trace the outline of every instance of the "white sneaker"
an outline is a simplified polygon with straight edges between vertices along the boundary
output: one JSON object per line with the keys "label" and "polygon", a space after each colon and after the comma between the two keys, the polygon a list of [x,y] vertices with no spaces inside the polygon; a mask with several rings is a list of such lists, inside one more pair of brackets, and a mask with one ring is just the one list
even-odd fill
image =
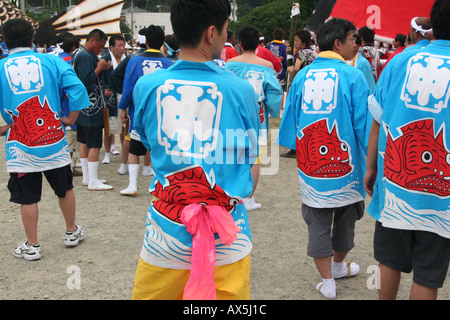
{"label": "white sneaker", "polygon": [[110,152],[114,155],[119,155],[120,153],[118,150],[114,149]]}
{"label": "white sneaker", "polygon": [[90,191],[106,191],[114,189],[112,188],[114,187],[103,183],[102,181],[97,179],[98,180],[90,181],[89,180],[88,189]]}
{"label": "white sneaker", "polygon": [[138,195],[137,194],[137,188],[133,186],[128,186],[127,188],[121,191],[120,192],[121,195],[132,196]]}
{"label": "white sneaker", "polygon": [[26,260],[30,261],[35,260],[39,260],[41,257],[40,250],[40,246],[38,245],[28,245],[27,241],[26,241],[19,243],[13,253],[16,257],[20,258],[24,258]]}
{"label": "white sneaker", "polygon": [[68,232],[66,231],[65,235],[64,244],[71,247],[76,246],[84,239],[85,232],[83,227],[76,225],[76,230],[72,232]]}
{"label": "white sneaker", "polygon": [[251,211],[256,210],[261,208],[261,204],[260,203],[256,203],[253,197],[249,197],[251,198],[245,198],[244,197],[243,202],[247,211]]}
{"label": "white sneaker", "polygon": [[148,167],[144,166],[142,174],[144,176],[150,176],[154,175],[154,172],[152,168],[150,167]]}

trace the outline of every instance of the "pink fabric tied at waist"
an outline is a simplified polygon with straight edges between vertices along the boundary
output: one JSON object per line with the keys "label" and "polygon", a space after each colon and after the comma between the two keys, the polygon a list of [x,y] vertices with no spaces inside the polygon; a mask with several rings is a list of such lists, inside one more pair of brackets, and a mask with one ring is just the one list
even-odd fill
{"label": "pink fabric tied at waist", "polygon": [[180,219],[186,227],[188,232],[193,235],[192,246],[191,270],[189,279],[185,287],[183,297],[184,300],[215,300],[217,299],[214,281],[214,268],[216,260],[215,241],[214,233],[218,234],[223,244],[230,245],[236,240],[240,229],[236,224],[227,210],[218,205],[212,205],[192,204],[185,207],[181,214]]}

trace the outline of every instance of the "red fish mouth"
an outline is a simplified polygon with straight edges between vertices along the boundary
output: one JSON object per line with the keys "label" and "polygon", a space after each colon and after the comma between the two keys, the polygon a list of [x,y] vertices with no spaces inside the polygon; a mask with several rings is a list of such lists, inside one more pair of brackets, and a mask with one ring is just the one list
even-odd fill
{"label": "red fish mouth", "polygon": [[58,141],[64,137],[64,133],[61,131],[50,131],[52,132],[48,132],[41,136],[32,142],[32,146],[44,145],[54,143]]}
{"label": "red fish mouth", "polygon": [[406,188],[408,189],[437,194],[438,195],[450,195],[450,184],[442,178],[432,175],[426,176],[419,178],[407,183]]}
{"label": "red fish mouth", "polygon": [[324,165],[318,168],[311,172],[310,176],[323,177],[338,177],[343,176],[347,174],[352,170],[350,166],[351,165],[333,162]]}

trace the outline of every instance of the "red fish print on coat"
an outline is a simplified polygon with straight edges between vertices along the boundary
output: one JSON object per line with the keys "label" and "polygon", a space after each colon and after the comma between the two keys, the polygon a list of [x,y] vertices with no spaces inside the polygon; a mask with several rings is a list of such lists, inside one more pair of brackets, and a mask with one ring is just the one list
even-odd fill
{"label": "red fish print on coat", "polygon": [[264,123],[265,119],[265,116],[263,104],[261,102],[257,103],[259,104],[259,112],[260,122],[261,124]]}
{"label": "red fish print on coat", "polygon": [[46,99],[43,106],[41,104],[37,96],[31,98],[24,102],[17,108],[18,116],[16,116],[10,112],[15,125],[11,129],[7,141],[17,141],[27,146],[31,147],[47,145],[55,143],[63,139],[65,135],[63,127],[58,115],[50,109]]}
{"label": "red fish print on coat", "polygon": [[309,125],[301,130],[304,135],[299,139],[297,136],[296,144],[297,166],[305,175],[318,178],[335,178],[344,176],[352,171],[350,156],[347,143],[339,138],[337,131],[337,126],[335,123],[330,133],[328,126],[328,119],[323,119]]}
{"label": "red fish print on coat", "polygon": [[186,205],[193,204],[219,205],[224,207],[228,212],[232,210],[234,206],[239,200],[230,196],[220,187],[216,184],[213,185],[208,178],[202,167],[198,166],[172,174],[166,177],[169,184],[163,187],[159,182],[155,184],[155,189],[151,194],[157,198],[153,203],[153,207],[168,218],[176,222],[181,223],[180,219],[181,213]]}
{"label": "red fish print on coat", "polygon": [[450,154],[445,145],[444,140],[444,130],[440,130],[435,137],[433,118],[412,122],[401,127],[402,135],[394,140],[388,132],[384,160],[384,176],[389,180],[406,189],[435,194],[441,196],[450,196]]}

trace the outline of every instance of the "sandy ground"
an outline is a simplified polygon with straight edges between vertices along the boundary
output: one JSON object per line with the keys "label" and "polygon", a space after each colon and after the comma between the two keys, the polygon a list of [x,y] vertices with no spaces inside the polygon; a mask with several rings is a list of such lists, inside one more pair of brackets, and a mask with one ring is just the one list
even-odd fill
{"label": "sandy ground", "polygon": [[[14,257],[12,253],[18,242],[25,240],[24,232],[18,206],[9,201],[9,192],[6,187],[9,175],[5,171],[4,142],[2,137],[0,147],[0,300],[126,300],[130,300],[135,270],[145,229],[145,219],[150,200],[148,189],[150,181],[148,177],[139,176],[139,194],[135,197],[124,197],[118,193],[128,185],[128,175],[122,176],[117,173],[121,156],[112,156],[111,164],[99,164],[99,176],[115,187],[110,192],[94,192],[81,185],[81,177],[73,177],[77,202],[77,223],[86,228],[86,238],[78,247],[66,248],[63,243],[65,227],[57,200],[48,184],[44,182],[38,231],[42,254],[42,259],[38,261],[28,261]],[[269,165],[265,165],[255,195],[256,200],[262,204],[262,209],[249,212],[254,247],[252,254],[251,299],[256,300],[324,300],[315,290],[316,284],[321,280],[312,259],[306,256],[307,229],[300,212],[301,204],[295,160],[276,156]],[[348,256],[360,265],[361,272],[353,278],[337,280],[337,300],[377,300],[374,271],[377,264],[373,257],[372,242],[374,220],[366,214],[357,224],[355,246]],[[403,274],[398,299],[408,299],[412,274]],[[438,300],[450,300],[450,280],[439,292]],[[280,147],[279,154],[286,151],[285,147]]]}

